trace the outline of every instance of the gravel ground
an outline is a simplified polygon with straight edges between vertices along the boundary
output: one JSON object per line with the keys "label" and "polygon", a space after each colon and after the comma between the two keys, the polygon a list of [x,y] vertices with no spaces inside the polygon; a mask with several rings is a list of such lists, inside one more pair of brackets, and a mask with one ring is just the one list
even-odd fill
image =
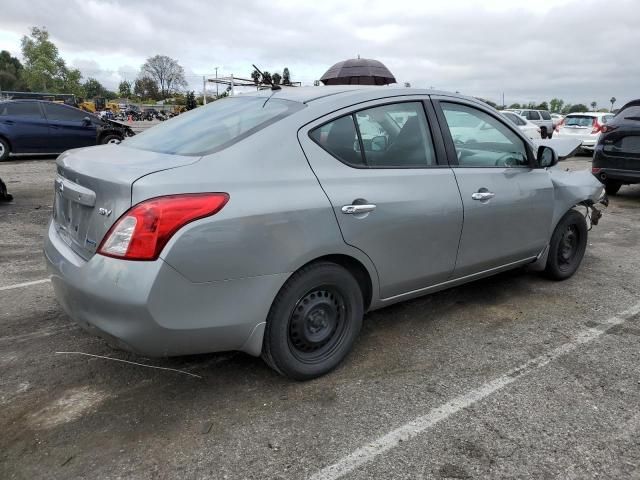
{"label": "gravel ground", "polygon": [[[555,282],[518,270],[368,314],[355,351],[336,372],[307,383],[293,383],[277,376],[258,359],[237,352],[166,359],[147,359],[109,348],[104,342],[78,329],[58,306],[47,281],[9,290],[3,287],[47,278],[41,253],[46,222],[51,213],[54,160],[15,160],[0,164],[0,175],[17,199],[0,210],[0,479],[95,478],[333,479],[407,478],[640,478],[640,304],[640,186],[624,187],[592,231],[582,268],[567,282]],[[187,371],[203,378],[101,359],[55,352],[83,352]],[[589,169],[590,159],[581,157],[562,162],[560,168]]]}

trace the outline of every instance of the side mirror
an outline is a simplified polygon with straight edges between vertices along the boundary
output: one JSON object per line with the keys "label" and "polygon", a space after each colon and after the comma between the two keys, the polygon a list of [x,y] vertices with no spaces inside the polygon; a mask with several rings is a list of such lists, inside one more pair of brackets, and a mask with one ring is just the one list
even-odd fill
{"label": "side mirror", "polygon": [[371,139],[371,150],[375,152],[382,151],[386,151],[387,147],[387,137],[383,136],[377,136]]}
{"label": "side mirror", "polygon": [[92,122],[90,117],[87,116],[83,118],[82,123],[85,126],[90,126]]}
{"label": "side mirror", "polygon": [[543,146],[539,146],[537,154],[538,164],[540,168],[546,168],[555,166],[559,160],[558,156],[555,150],[550,147],[542,145]]}

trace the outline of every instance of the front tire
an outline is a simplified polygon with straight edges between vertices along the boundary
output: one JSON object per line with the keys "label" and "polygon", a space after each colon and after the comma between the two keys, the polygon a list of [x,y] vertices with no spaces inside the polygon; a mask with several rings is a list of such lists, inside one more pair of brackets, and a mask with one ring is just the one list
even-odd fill
{"label": "front tire", "polygon": [[562,218],[557,225],[551,238],[548,257],[545,272],[548,277],[555,280],[564,280],[570,278],[577,270],[581,263],[586,249],[588,232],[585,218],[582,214],[574,210],[570,210]]}
{"label": "front tire", "polygon": [[100,143],[103,144],[118,144],[122,141],[122,137],[118,135],[112,134],[108,134],[110,135],[106,135],[101,139]]}
{"label": "front tire", "polygon": [[326,374],[338,366],[351,350],[361,328],[364,309],[362,292],[357,281],[345,268],[331,262],[318,262],[303,268],[292,275],[282,288],[276,297],[268,315],[263,343],[262,357],[268,365],[282,375],[295,380],[307,380]]}
{"label": "front tire", "polygon": [[0,138],[0,161],[3,161],[8,159],[10,154],[10,147],[8,142],[2,138]]}

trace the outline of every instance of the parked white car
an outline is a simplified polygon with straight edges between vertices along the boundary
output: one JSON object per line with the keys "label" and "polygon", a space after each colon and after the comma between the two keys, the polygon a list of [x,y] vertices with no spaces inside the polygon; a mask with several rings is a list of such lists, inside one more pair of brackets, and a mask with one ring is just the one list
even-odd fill
{"label": "parked white car", "polygon": [[556,136],[560,138],[574,138],[582,141],[581,147],[584,151],[593,152],[603,127],[614,115],[610,113],[596,112],[583,112],[579,113],[574,113],[567,115],[561,123],[556,126]]}
{"label": "parked white car", "polygon": [[523,117],[513,112],[507,111],[502,111],[501,114],[515,124],[528,138],[533,139],[541,139],[541,129],[537,125]]}

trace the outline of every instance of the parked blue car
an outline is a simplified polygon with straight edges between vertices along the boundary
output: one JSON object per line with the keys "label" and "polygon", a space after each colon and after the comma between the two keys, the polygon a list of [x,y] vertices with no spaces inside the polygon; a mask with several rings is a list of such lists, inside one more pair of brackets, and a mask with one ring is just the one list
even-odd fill
{"label": "parked blue car", "polygon": [[70,149],[108,143],[118,143],[126,137],[134,135],[133,131],[126,125],[110,120],[104,120],[83,110],[59,103],[37,100],[9,100],[0,102],[0,161],[8,158],[10,154],[20,153],[49,154],[60,153]]}

